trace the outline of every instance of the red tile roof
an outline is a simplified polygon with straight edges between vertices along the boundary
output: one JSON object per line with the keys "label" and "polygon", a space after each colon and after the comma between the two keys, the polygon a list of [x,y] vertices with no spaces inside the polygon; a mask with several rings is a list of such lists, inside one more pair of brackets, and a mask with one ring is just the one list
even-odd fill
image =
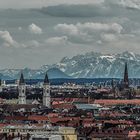
{"label": "red tile roof", "polygon": [[58,117],[60,115],[57,113],[50,113],[49,112],[48,117]]}
{"label": "red tile roof", "polygon": [[48,117],[47,116],[35,115],[31,115],[33,116],[29,116],[28,119],[29,120],[44,121],[48,121]]}
{"label": "red tile roof", "polygon": [[119,124],[126,124],[129,125],[134,123],[130,121],[120,120],[105,120],[104,123]]}
{"label": "red tile roof", "polygon": [[5,120],[10,120],[8,121],[14,120],[18,120],[16,121],[21,120],[27,120],[29,118],[22,116],[9,116],[5,117]]}
{"label": "red tile roof", "polygon": [[140,135],[140,131],[138,131],[132,130],[134,131],[129,131],[128,136],[129,137],[133,138],[131,137],[137,137],[135,136]]}
{"label": "red tile roof", "polygon": [[75,106],[69,103],[62,103],[58,104],[52,105],[53,108],[66,109],[73,109],[74,107]]}
{"label": "red tile roof", "polygon": [[44,121],[48,121],[53,123],[62,122],[73,120],[80,120],[80,118],[78,117],[52,117],[37,115],[32,115],[34,116],[29,116],[28,119],[29,120]]}

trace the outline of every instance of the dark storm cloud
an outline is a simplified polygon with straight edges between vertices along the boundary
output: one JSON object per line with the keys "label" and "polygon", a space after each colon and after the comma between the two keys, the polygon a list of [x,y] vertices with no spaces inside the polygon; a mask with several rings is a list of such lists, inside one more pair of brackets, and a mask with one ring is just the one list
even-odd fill
{"label": "dark storm cloud", "polygon": [[97,15],[101,16],[105,16],[110,15],[109,10],[110,9],[106,8],[100,7],[100,11],[99,8],[98,10],[99,6],[93,5],[60,5],[56,6],[50,6],[45,8],[45,7],[40,10],[42,13],[51,15],[52,16],[68,17],[90,17],[99,16]]}
{"label": "dark storm cloud", "polygon": [[43,13],[43,14],[47,14],[52,16],[61,17],[96,17],[100,16],[103,17],[117,16],[121,16],[127,14],[133,14],[134,11],[135,13],[139,12],[138,9],[134,8],[135,7],[130,7],[124,6],[120,4],[111,2],[109,1],[107,1],[101,4],[95,5],[91,4],[87,4],[83,5],[84,4],[68,5],[60,5],[44,7],[39,11]]}

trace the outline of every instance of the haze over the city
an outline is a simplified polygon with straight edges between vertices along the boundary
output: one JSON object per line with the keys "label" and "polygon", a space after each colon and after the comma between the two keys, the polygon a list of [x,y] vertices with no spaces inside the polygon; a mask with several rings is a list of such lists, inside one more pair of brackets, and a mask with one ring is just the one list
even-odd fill
{"label": "haze over the city", "polygon": [[73,0],[69,1],[65,0],[4,0],[6,1],[0,0],[0,65],[0,69],[7,68],[22,68],[27,67],[34,68],[38,68],[42,65],[47,64],[52,64],[60,61],[65,56],[71,57],[75,55],[93,51],[95,52],[108,53],[119,53],[125,51],[129,51],[140,54],[139,46],[140,42],[140,0]]}

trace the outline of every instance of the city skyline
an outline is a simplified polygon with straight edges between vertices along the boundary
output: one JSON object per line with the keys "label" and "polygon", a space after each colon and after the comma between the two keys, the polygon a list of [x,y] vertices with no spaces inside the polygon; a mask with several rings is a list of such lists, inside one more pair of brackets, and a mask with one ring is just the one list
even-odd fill
{"label": "city skyline", "polygon": [[91,140],[95,139],[106,140],[126,139],[130,140],[135,139],[140,139],[140,60],[140,51],[139,47],[140,41],[140,0],[46,0],[0,0],[0,140],[79,140]]}

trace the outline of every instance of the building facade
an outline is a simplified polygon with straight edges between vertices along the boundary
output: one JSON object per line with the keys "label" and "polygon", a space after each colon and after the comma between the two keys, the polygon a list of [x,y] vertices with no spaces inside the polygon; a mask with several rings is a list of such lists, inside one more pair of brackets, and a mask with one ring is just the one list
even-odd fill
{"label": "building facade", "polygon": [[50,85],[47,73],[46,73],[43,86],[43,105],[49,108],[50,108],[51,104],[50,90]]}
{"label": "building facade", "polygon": [[18,87],[19,95],[19,104],[26,104],[26,85],[24,79],[23,73],[21,73],[21,74]]}

